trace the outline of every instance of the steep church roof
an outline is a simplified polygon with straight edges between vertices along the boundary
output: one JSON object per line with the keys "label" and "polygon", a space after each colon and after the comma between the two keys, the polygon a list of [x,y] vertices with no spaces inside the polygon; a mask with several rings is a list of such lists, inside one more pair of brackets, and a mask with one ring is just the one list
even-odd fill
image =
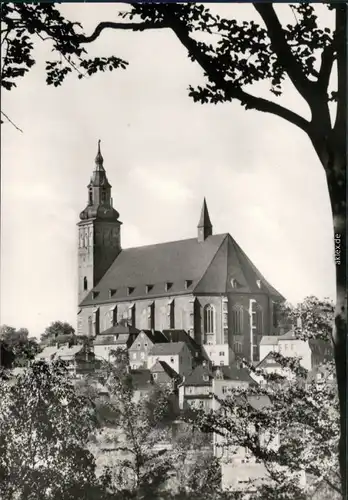
{"label": "steep church roof", "polygon": [[[195,238],[122,250],[108,270],[93,290],[96,294],[91,291],[82,302],[81,306],[132,300],[188,294],[221,293],[251,293],[271,295],[275,300],[284,300],[280,293],[269,284],[235,241],[229,234],[209,235],[203,242]],[[114,291],[110,296],[109,290]]]}

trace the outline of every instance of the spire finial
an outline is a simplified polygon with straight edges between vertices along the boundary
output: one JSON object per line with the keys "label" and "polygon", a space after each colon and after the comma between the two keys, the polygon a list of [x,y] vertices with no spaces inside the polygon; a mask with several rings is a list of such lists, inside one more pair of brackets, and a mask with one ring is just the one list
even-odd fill
{"label": "spire finial", "polygon": [[98,143],[98,148],[97,155],[95,159],[96,167],[97,165],[97,170],[99,169],[103,169],[103,159],[100,148],[101,141],[99,138]]}

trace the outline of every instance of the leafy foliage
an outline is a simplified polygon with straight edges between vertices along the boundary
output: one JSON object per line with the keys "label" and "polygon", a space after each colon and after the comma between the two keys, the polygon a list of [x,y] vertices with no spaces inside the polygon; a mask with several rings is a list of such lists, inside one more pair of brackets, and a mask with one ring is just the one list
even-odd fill
{"label": "leafy foliage", "polygon": [[41,342],[50,343],[54,342],[56,338],[61,336],[71,337],[75,336],[75,331],[73,327],[67,322],[56,321],[51,323],[51,325],[46,328],[44,333],[41,336]]}
{"label": "leafy foliage", "polygon": [[[257,460],[262,461],[267,471],[267,482],[257,490],[256,498],[306,499],[316,489],[320,488],[324,485],[329,488],[332,496],[340,494],[340,478],[337,453],[339,437],[339,410],[336,386],[334,378],[334,365],[332,360],[326,361],[312,373],[303,368],[298,358],[288,358],[278,353],[273,353],[274,360],[283,368],[282,373],[277,373],[245,363],[259,383],[245,388],[233,389],[231,395],[225,399],[218,399],[219,405],[218,411],[209,413],[197,412],[194,422],[199,428],[209,432],[213,431],[220,436],[220,445],[228,456],[232,457],[235,449],[242,447]],[[330,330],[333,313],[332,305],[310,297],[299,307],[292,309],[295,318],[301,310],[304,327],[296,330],[300,339],[315,340],[314,326],[318,326],[319,341],[330,340]],[[305,473],[309,481],[307,487],[301,483],[301,473]],[[315,376],[318,369],[323,376],[319,381]]]}
{"label": "leafy foliage", "polygon": [[7,2],[1,4],[2,60],[2,75],[1,84],[4,89],[11,90],[16,87],[18,78],[25,76],[35,63],[33,54],[34,44],[43,41],[51,43],[53,52],[57,55],[57,59],[46,62],[47,85],[60,86],[67,75],[73,70],[79,72],[79,78],[92,75],[98,71],[112,70],[118,68],[125,68],[127,63],[121,59],[114,56],[90,59],[85,59],[86,50],[81,46],[81,27],[80,23],[67,20],[61,14],[54,3],[25,4]]}
{"label": "leafy foliage", "polygon": [[3,324],[0,328],[0,339],[2,351],[2,357],[0,365],[2,364],[5,368],[26,366],[29,361],[33,360],[36,354],[41,350],[35,338],[30,338],[28,330],[24,328],[17,329]]}
{"label": "leafy foliage", "polygon": [[49,366],[42,362],[37,362],[16,377],[3,376],[0,382],[0,497],[5,500],[28,500],[40,498],[49,500],[91,498],[90,494],[99,490],[99,486],[96,480],[94,459],[91,453],[87,451],[86,446],[89,436],[95,425],[93,407],[86,405],[85,399],[77,394],[68,377],[65,367],[57,362]]}

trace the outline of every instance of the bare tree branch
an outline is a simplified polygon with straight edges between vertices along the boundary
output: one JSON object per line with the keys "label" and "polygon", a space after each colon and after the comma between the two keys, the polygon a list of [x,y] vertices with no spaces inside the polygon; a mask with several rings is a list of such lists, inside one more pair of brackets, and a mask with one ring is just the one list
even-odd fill
{"label": "bare tree branch", "polygon": [[18,127],[8,116],[6,113],[1,110],[1,113],[8,121],[10,123],[19,131],[22,133],[23,133],[23,130]]}
{"label": "bare tree branch", "polygon": [[324,48],[321,57],[321,64],[319,72],[317,84],[325,91],[327,91],[332,70],[333,64],[336,58],[335,53],[336,47],[335,40],[333,40],[330,45]]}

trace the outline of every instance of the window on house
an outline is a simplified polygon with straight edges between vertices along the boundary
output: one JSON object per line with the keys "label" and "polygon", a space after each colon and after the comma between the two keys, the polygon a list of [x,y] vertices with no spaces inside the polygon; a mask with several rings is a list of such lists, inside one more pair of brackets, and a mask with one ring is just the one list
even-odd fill
{"label": "window on house", "polygon": [[220,351],[219,354],[219,356],[224,356],[225,355],[224,351]]}
{"label": "window on house", "polygon": [[227,393],[227,386],[223,386],[222,389],[222,393],[225,394]]}
{"label": "window on house", "polygon": [[244,310],[242,305],[237,304],[233,306],[232,311],[232,319],[231,321],[233,334],[237,335],[241,335],[243,332],[243,322]]}
{"label": "window on house", "polygon": [[222,361],[224,360],[220,361],[220,365],[223,366],[224,366],[224,361]]}
{"label": "window on house", "polygon": [[153,373],[153,378],[156,379],[157,379],[157,373]]}
{"label": "window on house", "polygon": [[144,343],[144,347],[147,348],[148,347],[148,343]]}
{"label": "window on house", "polygon": [[170,359],[171,364],[172,363],[174,363],[174,359],[172,356]]}
{"label": "window on house", "polygon": [[87,291],[88,289],[88,284],[87,277],[84,277],[83,280],[83,285],[84,291]]}
{"label": "window on house", "polygon": [[148,329],[153,330],[155,327],[155,306],[154,301],[153,303],[149,304],[147,309],[148,323]]}
{"label": "window on house", "polygon": [[142,352],[139,354],[141,355],[141,359],[144,360],[145,356],[145,354],[146,353]]}
{"label": "window on house", "polygon": [[136,359],[137,358],[137,354],[136,353],[132,353],[132,359]]}
{"label": "window on house", "polygon": [[141,347],[141,343],[137,343],[137,347],[140,348]]}

